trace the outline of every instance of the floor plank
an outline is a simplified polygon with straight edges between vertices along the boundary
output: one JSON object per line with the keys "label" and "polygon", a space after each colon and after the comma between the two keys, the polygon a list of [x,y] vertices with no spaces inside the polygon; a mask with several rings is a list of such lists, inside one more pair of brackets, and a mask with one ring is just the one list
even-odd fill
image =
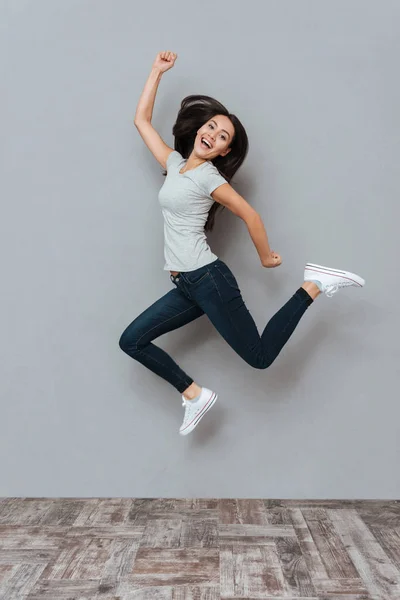
{"label": "floor plank", "polygon": [[400,600],[400,502],[379,500],[309,500],[114,498],[0,498],[0,598],[14,600],[257,600]]}
{"label": "floor plank", "polygon": [[372,534],[355,509],[347,509],[337,510],[333,509],[328,511],[335,527],[346,546],[347,551],[368,591],[373,596],[387,600],[400,600],[400,576],[399,565],[394,565]]}

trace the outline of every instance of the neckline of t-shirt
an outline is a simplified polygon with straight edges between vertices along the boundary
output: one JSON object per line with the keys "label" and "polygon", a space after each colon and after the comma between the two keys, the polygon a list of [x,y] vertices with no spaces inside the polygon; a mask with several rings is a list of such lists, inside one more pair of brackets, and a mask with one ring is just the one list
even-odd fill
{"label": "neckline of t-shirt", "polygon": [[[178,170],[178,174],[180,175],[184,175],[189,172],[192,171],[193,171],[201,167],[205,164],[209,162],[210,161],[206,161],[193,168],[188,170],[183,173],[180,172],[181,166]],[[184,162],[187,162],[187,159],[184,159]]]}

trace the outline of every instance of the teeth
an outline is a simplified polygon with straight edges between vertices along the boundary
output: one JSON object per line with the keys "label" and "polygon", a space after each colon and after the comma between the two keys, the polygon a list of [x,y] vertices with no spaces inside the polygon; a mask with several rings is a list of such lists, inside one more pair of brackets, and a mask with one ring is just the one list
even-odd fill
{"label": "teeth", "polygon": [[206,140],[203,138],[202,141],[207,144],[209,148],[211,148],[211,144]]}

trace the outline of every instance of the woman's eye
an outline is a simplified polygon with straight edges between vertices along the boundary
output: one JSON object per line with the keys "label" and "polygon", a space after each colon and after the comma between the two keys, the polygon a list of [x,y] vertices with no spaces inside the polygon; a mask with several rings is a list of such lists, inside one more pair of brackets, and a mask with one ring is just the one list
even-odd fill
{"label": "woman's eye", "polygon": [[[209,123],[208,125],[213,129],[214,129],[214,128],[213,124]],[[226,137],[223,135],[221,136],[224,141],[226,141]]]}

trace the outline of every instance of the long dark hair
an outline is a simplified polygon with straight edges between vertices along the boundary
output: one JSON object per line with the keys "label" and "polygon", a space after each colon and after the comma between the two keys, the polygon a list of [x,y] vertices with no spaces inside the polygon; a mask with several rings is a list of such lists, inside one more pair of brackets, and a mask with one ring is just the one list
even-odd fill
{"label": "long dark hair", "polygon": [[[235,132],[229,146],[232,150],[225,156],[217,156],[212,162],[228,183],[244,161],[248,151],[248,137],[243,126],[237,117],[229,112],[220,102],[211,97],[203,95],[190,95],[181,100],[181,106],[172,130],[175,139],[173,148],[186,158],[191,154],[198,129],[216,115],[220,114],[226,116],[231,120]],[[214,226],[215,215],[218,210],[225,207],[215,201],[209,212],[207,221],[204,229],[211,231]],[[166,169],[162,175],[167,176]]]}

